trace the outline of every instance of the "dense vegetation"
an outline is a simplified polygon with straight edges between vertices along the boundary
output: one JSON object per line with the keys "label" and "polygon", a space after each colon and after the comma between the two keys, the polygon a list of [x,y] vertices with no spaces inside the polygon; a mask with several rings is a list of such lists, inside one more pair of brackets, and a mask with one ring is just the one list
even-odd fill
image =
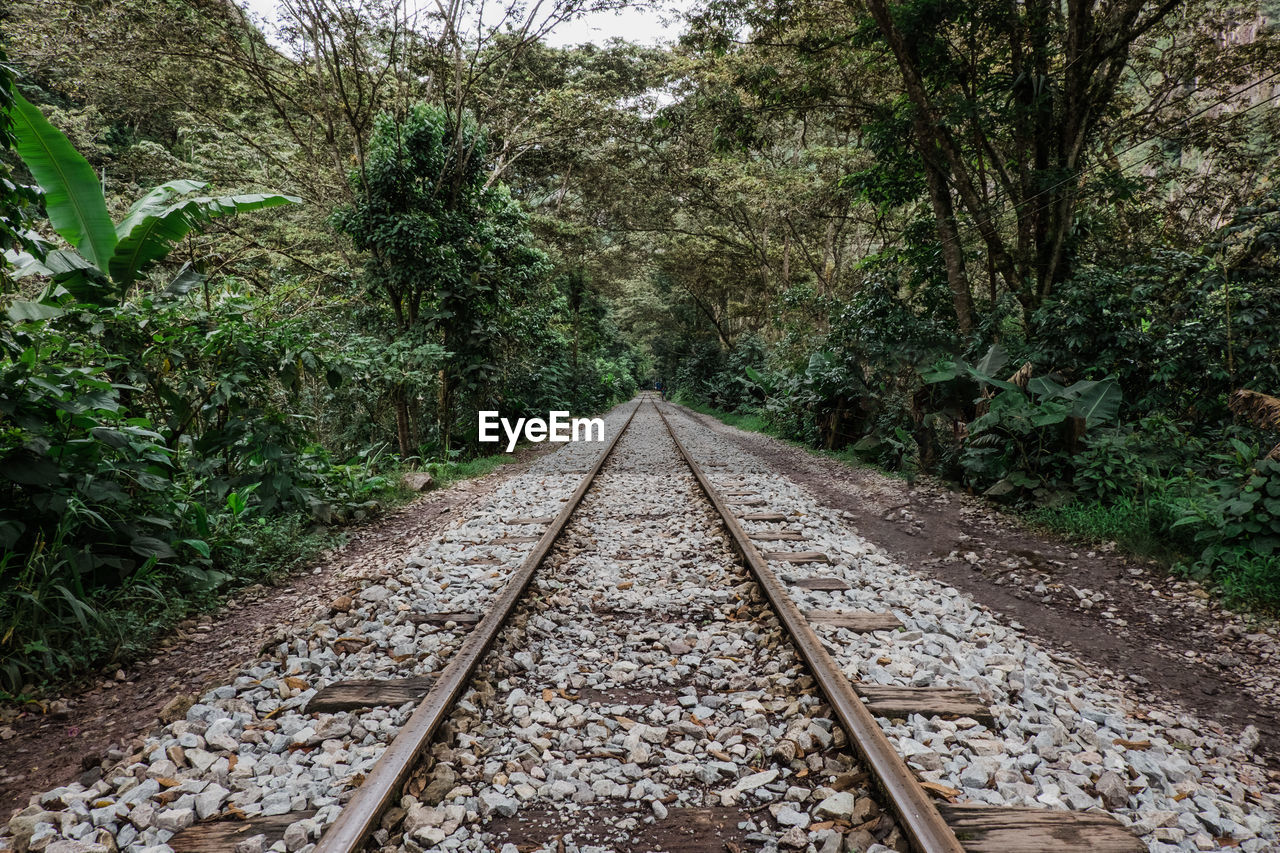
{"label": "dense vegetation", "polygon": [[1231,598],[1274,608],[1280,595],[1280,214],[1275,9],[1223,0],[1114,4],[916,0],[849,3],[709,0],[690,12],[680,44],[656,49],[621,42],[556,49],[544,37],[562,22],[614,0],[506,6],[504,19],[478,26],[465,3],[426,13],[403,1],[290,3],[280,25],[265,25],[223,0],[14,0],[0,12],[0,42],[10,54],[0,76],[0,275],[7,321],[0,336],[0,689],[11,691],[136,653],[158,628],[236,585],[272,576],[393,497],[404,466],[443,472],[477,456],[475,412],[597,411],[657,378],[695,404],[748,416],[773,433],[907,473],[932,472],[1079,535],[1112,539],[1216,581]]}
{"label": "dense vegetation", "polygon": [[[476,454],[475,411],[483,407],[519,416],[555,409],[597,411],[635,391],[638,356],[614,331],[607,304],[578,256],[534,239],[529,215],[498,177],[501,157],[470,96],[459,110],[442,108],[438,91],[379,91],[369,72],[410,79],[396,44],[410,36],[332,6],[322,25],[384,63],[381,71],[292,61],[233,8],[210,4],[128,2],[101,9],[42,2],[11,7],[5,25],[18,79],[2,79],[6,181],[0,198],[7,318],[0,341],[0,688],[11,692],[143,650],[157,630],[234,586],[267,578],[326,543],[326,528],[367,517],[397,495],[398,471],[412,465],[445,477]],[[39,50],[53,40],[69,55],[100,59],[74,68]],[[325,102],[337,77],[362,104]],[[500,44],[466,62],[490,61],[510,47]]]}
{"label": "dense vegetation", "polygon": [[858,456],[907,473],[933,472],[1079,535],[1114,540],[1216,581],[1233,600],[1280,606],[1280,399],[1280,282],[1275,9],[1244,3],[1007,4],[943,0],[835,5],[712,1],[695,19],[687,43],[695,63],[693,95],[669,110],[667,132],[700,156],[668,191],[673,196],[697,188],[680,213],[678,246],[653,286],[675,295],[683,332],[657,351],[660,368],[691,401],[755,417],[779,435]]}

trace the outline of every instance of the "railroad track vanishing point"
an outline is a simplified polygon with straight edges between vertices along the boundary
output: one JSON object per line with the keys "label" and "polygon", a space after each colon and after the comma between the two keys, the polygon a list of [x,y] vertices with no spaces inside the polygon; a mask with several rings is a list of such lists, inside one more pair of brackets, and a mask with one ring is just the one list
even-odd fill
{"label": "railroad track vanishing point", "polygon": [[[504,495],[495,509],[502,523],[486,518],[442,548],[471,583],[459,597],[437,581],[424,599],[408,583],[377,583],[358,593],[317,642],[283,643],[283,668],[264,668],[257,683],[280,696],[251,705],[228,687],[218,699],[239,710],[202,710],[177,725],[176,748],[161,741],[126,768],[125,782],[101,791],[80,841],[140,850],[310,850],[334,853],[370,849],[599,849],[688,851],[910,849],[926,851],[1139,851],[1158,841],[1195,839],[1186,820],[1145,841],[1124,825],[1140,815],[1122,806],[1109,815],[1098,798],[1081,810],[955,802],[970,790],[939,783],[931,762],[890,734],[906,720],[968,735],[1001,726],[981,693],[956,687],[865,683],[849,676],[885,666],[847,661],[851,635],[872,646],[907,632],[900,609],[841,606],[852,586],[837,556],[816,548],[802,517],[767,506],[752,477],[735,477],[724,462],[699,463],[689,420],[676,429],[659,402],[647,398],[612,416],[609,443],[592,458],[581,446],[563,449],[563,469],[547,489]],[[81,792],[63,789],[40,799],[42,822],[68,833],[85,824],[64,818]],[[302,763],[332,770],[322,796],[292,795],[289,783]],[[1243,849],[1267,850],[1265,818],[1242,811],[1229,828],[1257,828]],[[369,642],[372,621],[392,599],[393,634]],[[268,764],[276,786],[239,766]],[[524,557],[509,576],[500,571],[515,551]]]}

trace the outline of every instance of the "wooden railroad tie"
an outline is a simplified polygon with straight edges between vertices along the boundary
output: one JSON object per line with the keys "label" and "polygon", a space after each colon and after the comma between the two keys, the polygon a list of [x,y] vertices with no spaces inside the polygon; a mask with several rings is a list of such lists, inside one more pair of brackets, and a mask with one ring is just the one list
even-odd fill
{"label": "wooden railroad tie", "polygon": [[484,544],[491,545],[527,544],[539,541],[540,536],[501,536]]}
{"label": "wooden railroad tie", "polygon": [[441,612],[421,613],[411,612],[406,616],[406,620],[416,625],[426,624],[443,625],[451,621],[461,625],[474,626],[481,620],[481,614],[470,612]]}
{"label": "wooden railroad tie", "polygon": [[840,578],[828,577],[812,577],[791,581],[792,585],[811,590],[822,591],[842,591],[851,589],[850,583]]}
{"label": "wooden railroad tie", "polygon": [[750,490],[732,490],[722,492],[722,495],[726,497],[747,497],[756,496],[757,492]]}
{"label": "wooden railroad tie", "polygon": [[891,613],[862,610],[827,610],[815,609],[805,611],[805,615],[810,623],[848,629],[860,633],[867,633],[882,630],[895,630],[903,626],[900,620]]}
{"label": "wooden railroad tie", "polygon": [[801,564],[806,563],[821,563],[828,564],[832,562],[829,556],[823,552],[809,551],[798,552],[772,551],[764,554],[767,560]]}
{"label": "wooden railroad tie", "polygon": [[430,689],[438,678],[438,672],[430,675],[390,679],[350,680],[335,683],[319,690],[305,706],[304,713],[333,713],[382,706],[398,706],[407,702],[420,700]]}
{"label": "wooden railroad tie", "polygon": [[999,807],[987,805],[938,803],[938,810],[961,841],[967,853],[1145,853],[1146,845],[1110,815],[1085,812],[1026,807]]}
{"label": "wooden railroad tie", "polygon": [[800,531],[784,530],[782,531],[770,531],[752,534],[748,534],[749,538],[761,541],[804,541],[806,538]]}
{"label": "wooden railroad tie", "polygon": [[751,513],[746,513],[740,516],[741,520],[754,521],[763,521],[767,522],[776,521],[786,521],[787,517],[785,514],[773,512],[755,512]]}
{"label": "wooden railroad tie", "polygon": [[175,834],[167,843],[177,853],[223,853],[234,850],[240,842],[261,834],[266,836],[266,848],[281,840],[285,832],[292,823],[314,816],[316,809],[270,816],[254,816],[247,819],[225,818],[210,820],[193,825]]}
{"label": "wooden railroad tie", "polygon": [[548,516],[546,517],[523,517],[504,519],[502,523],[513,525],[538,524],[541,525],[550,524],[555,518]]}
{"label": "wooden railroad tie", "polygon": [[957,688],[915,688],[854,682],[854,689],[865,701],[868,709],[875,715],[890,718],[904,718],[912,714],[919,714],[923,716],[968,717],[987,725],[994,724],[994,718],[989,708],[972,692]]}
{"label": "wooden railroad tie", "polygon": [[759,497],[742,497],[742,498],[730,501],[736,506],[747,507],[758,506],[762,506],[767,503],[766,499]]}

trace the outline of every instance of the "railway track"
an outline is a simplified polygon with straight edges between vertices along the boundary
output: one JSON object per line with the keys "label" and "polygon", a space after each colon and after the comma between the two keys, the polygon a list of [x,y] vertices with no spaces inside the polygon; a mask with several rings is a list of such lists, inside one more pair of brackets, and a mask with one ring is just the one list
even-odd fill
{"label": "railway track", "polygon": [[[962,835],[988,845],[994,836],[1001,849],[1105,851],[1142,850],[1142,845],[1119,825],[1099,816],[1031,810],[951,809],[949,821],[880,729],[873,712],[827,652],[805,615],[797,608],[762,553],[741,526],[737,513],[709,480],[652,398],[638,404],[516,573],[434,684],[373,771],[320,840],[316,853],[350,853],[362,849],[448,715],[500,631],[514,613],[540,564],[546,559],[603,466],[640,409],[650,405],[727,532],[733,548],[745,564],[833,712],[834,717],[869,772],[876,788],[894,815],[910,848],[927,853],[963,853]],[[896,713],[929,712],[936,697],[921,689],[916,696],[898,695]],[[822,560],[817,552],[769,551],[775,560],[789,562]],[[866,619],[870,625],[882,624],[886,614],[836,612],[827,619]],[[767,511],[742,513],[755,520],[772,521]],[[949,701],[966,701],[949,693]]]}
{"label": "railway track", "polygon": [[[61,789],[38,800],[61,808],[63,833],[107,850],[260,851],[279,839],[288,850],[485,849],[484,837],[507,853],[540,847],[688,851],[811,849],[832,853],[875,846],[923,851],[1136,852],[1147,845],[1092,800],[1085,811],[961,802],[917,751],[901,752],[903,721],[973,732],[999,729],[1010,717],[988,707],[989,690],[860,682],[859,672],[883,673],[911,617],[866,593],[858,610],[841,607],[857,592],[822,526],[768,497],[761,478],[714,459],[714,440],[665,404],[647,397],[614,417],[604,450],[563,449],[561,466],[499,498],[491,515],[468,522],[434,548],[446,565],[411,556],[404,582],[388,580],[355,593],[311,639],[282,641],[273,664],[258,665],[189,716],[124,766],[125,775],[88,790]],[[67,817],[92,815],[92,829]],[[296,795],[305,778],[316,792]]]}

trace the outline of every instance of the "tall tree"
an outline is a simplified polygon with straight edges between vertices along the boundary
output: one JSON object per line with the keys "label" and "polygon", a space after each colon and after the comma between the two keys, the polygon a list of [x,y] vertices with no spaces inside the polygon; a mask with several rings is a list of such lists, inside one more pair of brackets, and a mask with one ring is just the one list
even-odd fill
{"label": "tall tree", "polygon": [[[442,445],[448,446],[459,396],[480,393],[493,373],[500,317],[545,271],[545,256],[529,246],[525,218],[502,185],[488,185],[488,138],[472,120],[457,124],[443,108],[418,104],[403,118],[388,114],[377,117],[365,167],[351,172],[355,203],[338,210],[334,220],[371,259],[365,272],[372,290],[381,296],[393,313],[398,337],[425,336],[443,346],[445,361],[439,372],[437,427]],[[409,382],[392,389],[396,410],[397,439],[402,456],[415,455],[415,434],[410,415]]]}
{"label": "tall tree", "polygon": [[[912,126],[917,148],[923,159],[944,245],[957,243],[951,227],[950,190],[954,190],[975,225],[994,266],[1028,313],[1034,310],[1071,271],[1070,239],[1081,177],[1089,151],[1123,82],[1133,44],[1181,4],[1181,0],[1133,0],[1104,4],[1091,0],[1028,0],[1022,4],[920,0],[890,4],[889,0],[865,0],[866,6],[893,57],[914,112]],[[1015,220],[1011,237],[1002,221],[1006,210]]]}

